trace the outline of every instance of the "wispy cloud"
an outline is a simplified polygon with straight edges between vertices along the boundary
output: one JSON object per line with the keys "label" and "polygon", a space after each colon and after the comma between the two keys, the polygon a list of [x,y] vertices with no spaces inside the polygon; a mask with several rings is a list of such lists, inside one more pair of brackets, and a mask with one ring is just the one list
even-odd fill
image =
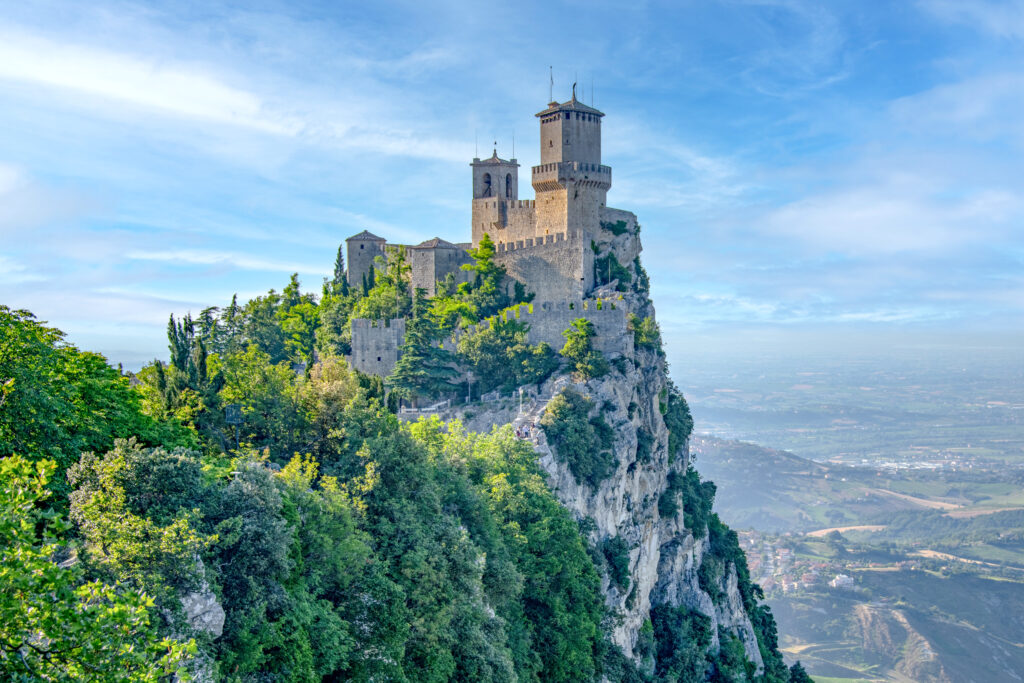
{"label": "wispy cloud", "polygon": [[1024,2],[1018,0],[923,0],[919,4],[925,11],[951,23],[965,24],[987,34],[1005,38],[1024,38]]}
{"label": "wispy cloud", "polygon": [[125,255],[126,259],[158,262],[172,264],[172,263],[198,265],[220,266],[246,270],[311,274],[325,274],[324,264],[316,264],[270,259],[233,252],[221,252],[215,251],[170,249],[149,251],[139,250],[128,251]]}
{"label": "wispy cloud", "polygon": [[301,128],[299,122],[268,112],[265,103],[252,93],[225,83],[197,67],[170,63],[150,57],[126,54],[87,46],[64,43],[8,29],[0,33],[0,78],[73,91],[134,105],[177,116],[189,117],[281,135],[296,135]]}
{"label": "wispy cloud", "polygon": [[1003,232],[1010,229],[1009,219],[1020,217],[1024,211],[1024,197],[1005,191],[986,190],[955,198],[944,197],[938,193],[932,194],[912,180],[882,185],[858,187],[810,197],[789,204],[769,213],[762,227],[767,234],[792,238],[808,246],[849,254],[912,252],[947,252],[963,245],[1000,237]]}

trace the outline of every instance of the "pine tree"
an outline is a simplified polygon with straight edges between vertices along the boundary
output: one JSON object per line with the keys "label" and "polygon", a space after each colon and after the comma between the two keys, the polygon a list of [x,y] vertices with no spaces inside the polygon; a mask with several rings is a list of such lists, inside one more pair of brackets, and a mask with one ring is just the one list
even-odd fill
{"label": "pine tree", "polygon": [[401,355],[391,376],[386,379],[386,386],[400,398],[412,400],[419,396],[436,395],[453,389],[449,381],[456,373],[450,366],[452,361],[451,354],[435,344],[440,335],[440,328],[430,314],[428,298],[424,289],[417,288],[414,297],[412,315],[407,324],[405,339],[400,351]]}
{"label": "pine tree", "polygon": [[339,245],[336,256],[334,267],[334,271],[332,283],[335,288],[339,289],[345,286],[346,282],[344,257],[343,252],[343,246]]}
{"label": "pine tree", "polygon": [[814,683],[813,679],[808,674],[802,665],[798,660],[790,669],[790,677],[789,679],[790,683]]}

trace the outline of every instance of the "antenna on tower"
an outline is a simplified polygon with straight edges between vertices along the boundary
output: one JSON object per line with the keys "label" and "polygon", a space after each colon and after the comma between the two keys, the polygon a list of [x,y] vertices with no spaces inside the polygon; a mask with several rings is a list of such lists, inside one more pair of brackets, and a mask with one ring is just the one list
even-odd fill
{"label": "antenna on tower", "polygon": [[549,91],[549,102],[553,101],[553,87],[554,83],[553,78],[553,66],[549,66],[549,74],[550,78]]}

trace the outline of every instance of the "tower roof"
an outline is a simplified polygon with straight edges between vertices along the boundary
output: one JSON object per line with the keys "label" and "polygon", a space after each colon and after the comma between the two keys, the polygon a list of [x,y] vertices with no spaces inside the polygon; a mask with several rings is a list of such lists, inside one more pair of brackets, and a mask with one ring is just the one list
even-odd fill
{"label": "tower roof", "polygon": [[483,160],[478,159],[474,159],[473,165],[518,165],[515,159],[508,160],[502,159],[497,155],[496,148],[491,157]]}
{"label": "tower roof", "polygon": [[577,100],[574,92],[572,98],[568,101],[564,103],[550,102],[548,108],[536,114],[537,117],[545,116],[556,112],[567,111],[574,111],[603,117],[604,113],[592,107],[585,105]]}
{"label": "tower roof", "polygon": [[373,241],[386,242],[385,239],[375,235],[366,230],[365,230],[360,233],[347,238],[346,241]]}
{"label": "tower roof", "polygon": [[438,237],[422,242],[412,248],[417,249],[422,248],[426,249],[433,248],[459,249],[459,247],[449,242]]}

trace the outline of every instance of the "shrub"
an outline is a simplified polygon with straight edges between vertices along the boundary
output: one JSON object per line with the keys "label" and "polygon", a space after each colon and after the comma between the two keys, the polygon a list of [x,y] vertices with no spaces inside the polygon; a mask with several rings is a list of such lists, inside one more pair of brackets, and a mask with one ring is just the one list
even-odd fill
{"label": "shrub", "polygon": [[573,390],[568,389],[552,399],[540,423],[559,460],[567,464],[577,482],[585,482],[596,488],[600,483],[614,472],[617,462],[611,449],[614,443],[614,432],[601,415],[589,417],[594,403]]}
{"label": "shrub", "polygon": [[601,221],[601,227],[616,236],[619,236],[626,233],[629,228],[625,220],[620,220],[615,222],[609,222]]}
{"label": "shrub", "polygon": [[658,681],[704,681],[707,667],[705,653],[712,640],[711,623],[709,618],[685,607],[676,607],[662,604],[654,607],[651,611],[651,617],[655,646],[655,673]]}
{"label": "shrub", "polygon": [[590,379],[600,377],[608,373],[610,368],[608,363],[601,352],[593,348],[592,341],[596,333],[593,323],[584,318],[577,318],[570,325],[563,333],[567,340],[561,351],[562,356],[571,362],[576,375],[583,379]]}
{"label": "shrub", "polygon": [[675,456],[692,433],[694,422],[687,403],[682,394],[671,382],[662,400],[664,420],[669,432],[668,446],[669,450],[669,462],[673,463]]}
{"label": "shrub", "polygon": [[632,313],[629,315],[628,328],[633,332],[635,348],[640,349],[642,348],[660,351],[661,347],[660,331],[659,327],[653,318],[649,316],[642,319]]}
{"label": "shrub", "polygon": [[630,580],[629,563],[630,565],[629,546],[621,536],[615,536],[604,541],[602,545],[602,551],[608,564],[610,578],[613,584],[621,590],[625,590],[629,586]]}
{"label": "shrub", "polygon": [[650,431],[642,427],[637,430],[637,438],[636,461],[642,464],[648,464],[651,460],[651,455],[654,438]]}
{"label": "shrub", "polygon": [[599,287],[610,283],[617,280],[616,291],[624,292],[629,290],[629,286],[632,281],[632,274],[629,269],[619,263],[614,253],[610,252],[604,257],[594,259],[594,276],[595,286]]}

